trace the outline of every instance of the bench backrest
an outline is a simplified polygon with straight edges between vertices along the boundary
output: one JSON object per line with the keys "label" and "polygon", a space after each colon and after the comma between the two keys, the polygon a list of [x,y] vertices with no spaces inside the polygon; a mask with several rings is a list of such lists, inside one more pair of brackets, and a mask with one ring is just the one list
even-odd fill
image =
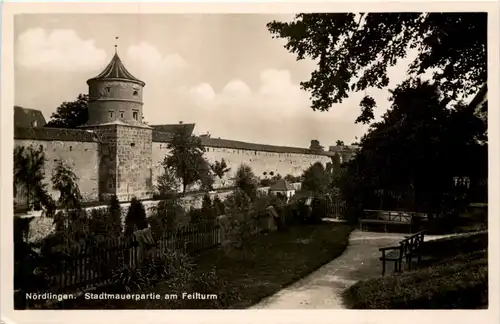
{"label": "bench backrest", "polygon": [[400,245],[402,246],[404,255],[405,254],[412,253],[420,248],[424,240],[425,230],[419,232],[405,238],[404,240],[400,241]]}

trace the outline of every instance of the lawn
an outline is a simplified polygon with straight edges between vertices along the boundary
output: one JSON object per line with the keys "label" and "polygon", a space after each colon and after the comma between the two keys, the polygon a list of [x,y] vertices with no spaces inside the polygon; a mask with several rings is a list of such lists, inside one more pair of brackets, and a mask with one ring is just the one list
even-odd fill
{"label": "lawn", "polygon": [[469,309],[488,308],[488,270],[487,251],[488,237],[486,233],[463,237],[451,238],[426,242],[423,246],[424,259],[419,268],[413,271],[359,282],[347,289],[343,295],[344,302],[347,307],[353,309]]}
{"label": "lawn", "polygon": [[[228,255],[221,248],[205,251],[196,257],[195,278],[205,277],[215,268],[218,285],[190,285],[190,287],[197,287],[197,291],[186,291],[218,295],[218,301],[195,301],[185,300],[181,303],[175,303],[164,300],[144,300],[140,301],[120,300],[89,300],[81,299],[58,305],[63,308],[94,309],[128,309],[209,308],[238,309],[247,308],[264,298],[275,293],[284,287],[300,279],[343,253],[348,244],[348,239],[352,229],[349,225],[334,223],[322,223],[317,225],[295,226],[284,232],[276,232],[258,235],[251,237],[242,250]],[[151,292],[162,295],[174,293],[181,294],[185,291],[173,291],[170,282],[161,282],[152,287],[139,292],[147,294]],[[203,291],[199,287],[205,287]]]}

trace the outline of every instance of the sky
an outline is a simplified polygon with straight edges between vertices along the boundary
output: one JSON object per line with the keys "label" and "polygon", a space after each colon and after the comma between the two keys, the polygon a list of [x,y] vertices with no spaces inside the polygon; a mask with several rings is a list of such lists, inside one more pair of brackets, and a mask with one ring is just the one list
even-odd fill
{"label": "sky", "polygon": [[[214,137],[268,144],[307,147],[314,138],[324,146],[334,145],[338,139],[350,144],[366,132],[367,127],[353,123],[359,114],[359,101],[366,93],[356,93],[340,104],[333,105],[328,112],[312,111],[309,93],[300,89],[299,82],[308,80],[317,63],[307,59],[299,61],[283,47],[284,40],[273,39],[265,24],[273,20],[292,21],[293,15],[265,14],[148,14],[138,15],[80,14],[31,14],[15,16],[15,105],[41,110],[47,120],[62,102],[75,100],[79,93],[88,93],[86,80],[99,74],[111,60],[117,44],[119,55],[129,72],[146,83],[143,96],[143,115],[148,124],[195,123],[195,134],[209,133]],[[379,103],[374,115],[381,116],[389,106],[387,88],[366,91]],[[410,57],[388,70],[391,87],[403,80]]]}

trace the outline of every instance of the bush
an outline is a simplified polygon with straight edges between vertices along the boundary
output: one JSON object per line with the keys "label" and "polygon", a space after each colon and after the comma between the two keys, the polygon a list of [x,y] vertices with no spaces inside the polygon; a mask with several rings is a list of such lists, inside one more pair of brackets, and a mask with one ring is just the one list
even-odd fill
{"label": "bush", "polygon": [[141,201],[134,197],[131,201],[125,221],[125,236],[130,236],[134,231],[143,229],[149,227],[146,218],[146,214],[145,209]]}
{"label": "bush", "polygon": [[260,181],[260,185],[263,187],[267,187],[271,186],[272,182],[272,180],[270,179],[261,179]]}

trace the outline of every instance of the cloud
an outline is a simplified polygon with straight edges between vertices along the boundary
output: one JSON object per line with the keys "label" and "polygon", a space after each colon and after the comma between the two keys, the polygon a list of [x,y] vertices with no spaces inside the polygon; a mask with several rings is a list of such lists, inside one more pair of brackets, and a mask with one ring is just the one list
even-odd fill
{"label": "cloud", "polygon": [[199,105],[208,104],[206,105],[211,105],[212,101],[215,99],[216,95],[212,87],[207,83],[202,83],[194,87],[189,90],[189,94],[194,103]]}
{"label": "cloud", "polygon": [[167,71],[170,72],[174,72],[182,70],[188,67],[188,64],[180,54],[176,53],[169,54],[164,56],[160,52],[156,47],[146,42],[140,42],[142,43],[131,45],[128,49],[126,54],[131,66],[136,70],[139,77],[155,74],[163,74]]}
{"label": "cloud", "polygon": [[102,49],[96,47],[94,40],[83,40],[74,30],[68,29],[55,29],[50,31],[40,28],[34,28],[26,31],[19,36],[17,40],[16,53],[16,63],[24,67],[47,71],[70,72],[78,72],[98,69],[107,63],[107,59],[106,52]]}

